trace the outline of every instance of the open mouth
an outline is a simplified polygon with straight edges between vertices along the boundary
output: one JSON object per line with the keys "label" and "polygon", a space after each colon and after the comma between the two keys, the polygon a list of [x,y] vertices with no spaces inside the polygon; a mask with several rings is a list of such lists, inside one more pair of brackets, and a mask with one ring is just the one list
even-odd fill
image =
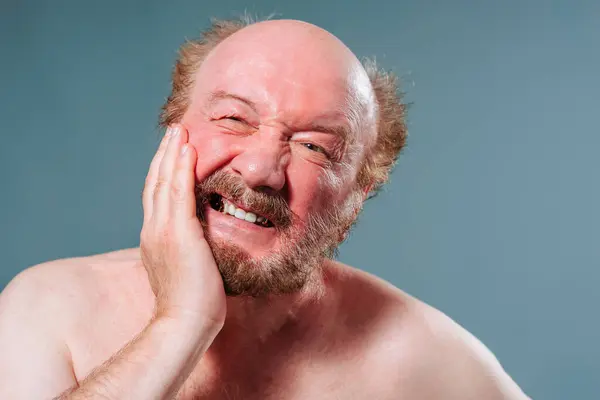
{"label": "open mouth", "polygon": [[217,193],[212,193],[209,198],[209,203],[211,208],[224,214],[244,221],[249,222],[262,227],[272,227],[274,226],[272,222],[263,216],[259,215],[251,210],[246,210],[236,205],[232,202]]}

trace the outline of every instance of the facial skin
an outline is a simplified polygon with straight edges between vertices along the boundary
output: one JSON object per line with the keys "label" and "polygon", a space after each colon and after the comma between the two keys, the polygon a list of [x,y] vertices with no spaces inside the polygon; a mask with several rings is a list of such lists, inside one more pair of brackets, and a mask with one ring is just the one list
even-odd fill
{"label": "facial skin", "polygon": [[[197,72],[189,106],[182,120],[189,133],[189,143],[196,148],[198,155],[196,170],[199,213],[229,294],[263,295],[269,293],[286,293],[298,291],[306,284],[324,256],[330,253],[340,243],[360,209],[365,192],[356,186],[356,177],[363,157],[375,135],[375,107],[370,83],[359,61],[339,40],[324,30],[304,22],[280,20],[263,22],[243,29],[219,44],[207,57]],[[240,206],[268,218],[274,226],[262,227],[213,210],[209,201],[215,192]]]}

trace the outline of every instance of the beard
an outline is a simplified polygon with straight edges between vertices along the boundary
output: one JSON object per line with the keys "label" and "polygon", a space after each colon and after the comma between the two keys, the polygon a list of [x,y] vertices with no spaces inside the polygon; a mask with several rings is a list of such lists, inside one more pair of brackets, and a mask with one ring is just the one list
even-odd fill
{"label": "beard", "polygon": [[[198,218],[203,226],[205,237],[210,247],[223,280],[225,291],[228,296],[251,296],[256,297],[287,294],[298,292],[304,289],[315,289],[319,284],[320,271],[325,259],[333,259],[337,254],[337,248],[344,241],[354,222],[362,204],[362,197],[358,190],[354,190],[342,205],[332,205],[321,208],[319,212],[310,213],[305,222],[292,212],[287,203],[280,193],[253,190],[247,187],[240,176],[218,170],[196,186],[195,190]],[[207,205],[216,209],[216,204],[224,198],[242,204],[253,212],[268,217],[269,229],[276,229],[279,244],[278,248],[260,257],[252,257],[249,253],[239,246],[211,236],[203,211]],[[324,200],[323,204],[333,204]]]}

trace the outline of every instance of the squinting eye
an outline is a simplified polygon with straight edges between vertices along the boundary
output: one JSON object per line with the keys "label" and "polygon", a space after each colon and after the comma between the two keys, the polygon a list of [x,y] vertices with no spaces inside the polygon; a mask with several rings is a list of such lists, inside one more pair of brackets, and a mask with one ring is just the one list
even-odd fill
{"label": "squinting eye", "polygon": [[314,144],[310,143],[303,143],[304,146],[309,149],[316,152],[322,153],[326,155],[328,155],[327,154],[323,148]]}
{"label": "squinting eye", "polygon": [[245,122],[242,118],[235,116],[227,116],[222,119],[231,120],[237,122]]}

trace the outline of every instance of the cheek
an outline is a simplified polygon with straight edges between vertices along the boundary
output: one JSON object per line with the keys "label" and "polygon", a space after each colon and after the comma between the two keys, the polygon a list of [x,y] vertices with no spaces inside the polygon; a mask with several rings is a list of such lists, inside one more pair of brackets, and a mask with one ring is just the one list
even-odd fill
{"label": "cheek", "polygon": [[325,178],[323,169],[314,165],[303,162],[296,163],[292,162],[288,169],[287,177],[288,181],[290,206],[294,212],[304,219],[309,214],[313,212],[317,212],[322,209],[333,201],[337,202],[338,192],[328,183],[329,179]]}
{"label": "cheek", "polygon": [[355,188],[350,169],[348,168],[342,170],[322,169],[318,169],[316,173],[311,176],[305,173],[303,178],[312,180],[311,185],[305,185],[304,191],[310,203],[307,209],[317,212],[344,204],[348,197]]}
{"label": "cheek", "polygon": [[195,148],[198,157],[196,167],[196,176],[199,181],[203,179],[224,165],[229,160],[232,147],[228,136],[220,134],[203,126],[198,126],[192,127],[188,126],[189,138],[189,143]]}

